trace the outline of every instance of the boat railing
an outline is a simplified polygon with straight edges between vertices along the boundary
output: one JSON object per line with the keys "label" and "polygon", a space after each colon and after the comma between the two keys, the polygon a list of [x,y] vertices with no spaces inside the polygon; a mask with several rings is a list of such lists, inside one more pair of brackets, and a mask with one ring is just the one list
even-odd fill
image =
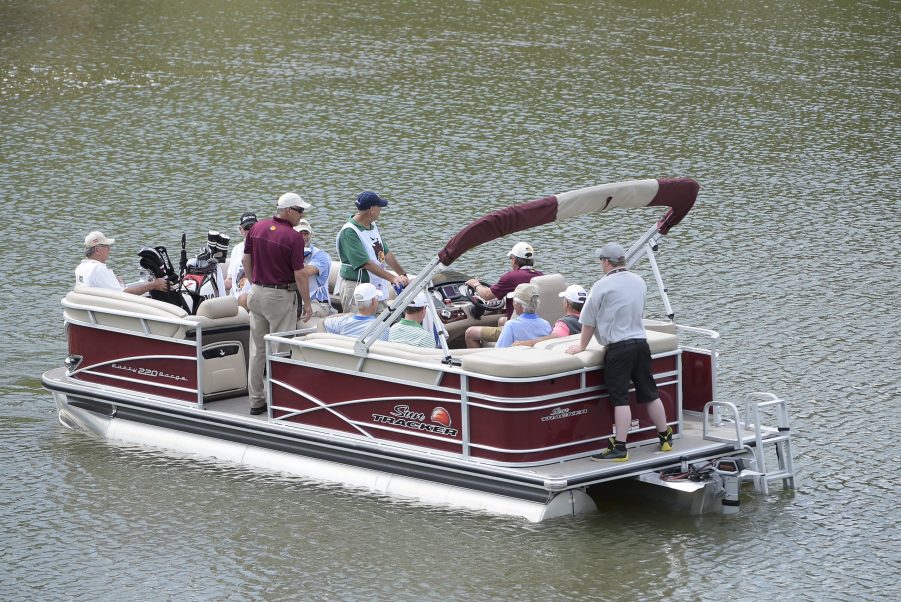
{"label": "boat railing", "polygon": [[[141,334],[146,337],[194,347],[196,363],[196,388],[176,387],[172,385],[158,384],[163,388],[175,388],[188,391],[196,397],[196,403],[199,408],[203,407],[204,388],[203,379],[203,325],[200,321],[159,315],[149,316],[145,313],[113,308],[102,308],[72,301],[64,298],[62,304],[64,308],[85,312],[88,318],[86,323],[71,315],[65,316],[66,323],[81,323],[92,327],[130,335],[138,334],[136,330],[113,324],[103,324],[98,315],[116,316],[137,321],[141,328]],[[66,371],[68,376],[73,376],[80,372],[91,373],[94,366],[74,366]],[[176,327],[172,332],[165,334],[154,332],[153,324],[165,324]],[[196,335],[193,339],[184,338],[187,327],[195,329]],[[107,374],[106,378],[114,378]]]}
{"label": "boat railing", "polygon": [[[294,382],[277,368],[278,364],[312,367],[327,366],[329,373],[364,377],[421,389],[415,395],[417,399],[459,404],[460,417],[459,454],[465,459],[480,451],[525,454],[560,449],[560,458],[570,458],[564,450],[603,440],[602,436],[528,448],[509,449],[471,440],[471,412],[480,412],[513,417],[575,407],[593,401],[603,394],[603,385],[589,383],[588,378],[597,365],[589,365],[559,349],[499,349],[461,350],[461,365],[443,362],[443,349],[426,349],[381,341],[373,345],[364,358],[356,353],[355,338],[323,333],[301,338],[310,329],[266,335],[269,397],[269,420],[288,425],[307,414],[325,411],[344,421],[361,436],[372,439],[373,434],[342,414],[341,407],[346,404],[381,401],[376,397],[370,399],[364,394],[359,398],[329,404],[308,393],[302,383]],[[680,386],[680,375],[675,362],[672,368],[655,372],[661,386]],[[654,353],[656,358],[678,357],[680,352],[675,343],[676,337],[671,334],[660,334],[660,340],[672,339],[674,347]],[[505,356],[519,373],[505,373],[497,361],[487,361],[481,356]],[[279,390],[306,398],[303,406],[280,402]],[[533,389],[532,384],[558,382],[558,388]],[[681,429],[681,414],[678,410],[671,424]],[[533,375],[522,368],[527,364],[534,364],[536,371]],[[567,360],[558,364],[554,359],[558,356]],[[574,452],[570,457],[580,457],[582,452]],[[416,436],[428,438],[428,433]]]}
{"label": "boat railing", "polygon": [[[204,377],[205,370],[216,370],[206,363],[223,361],[216,352],[222,349],[207,349],[232,345],[238,342],[215,335],[219,326],[243,325],[245,321],[234,302],[213,303],[204,315],[188,316],[180,309],[151,299],[103,290],[77,289],[62,300],[65,323],[189,347],[194,350],[187,353],[141,355],[140,347],[134,346],[136,354],[83,365],[83,357],[72,358],[66,363],[68,376],[83,374],[121,382],[148,384],[143,378],[153,378],[156,369],[140,363],[146,360],[185,359],[195,363],[196,386],[154,381],[151,385],[163,391],[178,391],[202,409],[205,394],[222,394],[215,388],[223,385]],[[114,373],[106,368],[130,363],[131,367],[126,369],[133,375]],[[243,361],[231,383],[240,380],[241,371],[247,371]],[[246,389],[246,374],[242,388]]]}

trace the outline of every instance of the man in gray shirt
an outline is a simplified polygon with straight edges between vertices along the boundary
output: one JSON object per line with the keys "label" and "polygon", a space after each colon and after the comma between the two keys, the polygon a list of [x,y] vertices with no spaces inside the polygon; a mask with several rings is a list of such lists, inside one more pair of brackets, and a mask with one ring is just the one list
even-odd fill
{"label": "man in gray shirt", "polygon": [[667,425],[665,411],[658,394],[651,368],[651,356],[643,323],[643,315],[647,288],[644,280],[626,268],[625,251],[621,245],[610,242],[597,252],[605,275],[592,288],[580,316],[582,328],[580,341],[567,349],[567,353],[574,354],[584,351],[593,335],[606,348],[603,367],[607,389],[614,407],[615,437],[608,440],[608,448],[590,458],[594,460],[625,461],[629,459],[626,443],[631,420],[631,409],[629,403],[629,382],[634,382],[637,402],[647,404],[648,414],[656,426],[661,451],[671,451],[673,430]]}

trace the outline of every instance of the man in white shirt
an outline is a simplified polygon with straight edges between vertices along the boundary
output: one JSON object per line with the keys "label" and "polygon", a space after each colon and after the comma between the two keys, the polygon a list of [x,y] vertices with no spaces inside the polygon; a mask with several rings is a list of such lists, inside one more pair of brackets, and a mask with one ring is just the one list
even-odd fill
{"label": "man in white shirt", "polygon": [[228,264],[228,268],[225,280],[225,288],[231,295],[239,298],[240,304],[242,294],[246,297],[251,288],[251,283],[244,277],[242,261],[244,250],[244,240],[247,233],[258,220],[255,213],[249,211],[242,214],[239,220],[238,231],[242,239],[234,245]]}
{"label": "man in white shirt", "polygon": [[138,295],[142,295],[152,290],[163,291],[168,291],[168,281],[163,278],[157,278],[151,281],[136,283],[127,287],[106,264],[111,251],[111,246],[116,240],[112,238],[107,238],[102,232],[93,231],[86,236],[84,243],[85,257],[75,269],[75,281],[76,285],[115,290]]}

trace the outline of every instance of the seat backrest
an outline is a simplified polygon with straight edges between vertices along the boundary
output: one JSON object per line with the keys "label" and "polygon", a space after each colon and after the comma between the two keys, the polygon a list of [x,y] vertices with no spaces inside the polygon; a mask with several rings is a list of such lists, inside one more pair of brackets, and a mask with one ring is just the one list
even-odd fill
{"label": "seat backrest", "polygon": [[558,294],[566,289],[566,284],[562,275],[558,273],[533,277],[530,282],[538,287],[539,291],[539,302],[538,315],[549,322],[552,326],[563,314],[563,300]]}
{"label": "seat backrest", "polygon": [[331,268],[329,273],[328,284],[328,290],[330,295],[334,294],[335,285],[339,274],[341,264],[340,261],[332,260],[331,264]]}
{"label": "seat backrest", "polygon": [[199,306],[196,315],[208,318],[212,320],[216,319],[232,317],[238,315],[238,307],[237,298],[233,296],[224,296],[226,297],[213,298],[204,300]]}
{"label": "seat backrest", "polygon": [[151,334],[183,338],[186,330],[185,326],[165,322],[164,319],[191,319],[184,309],[175,305],[145,297],[114,290],[78,285],[64,297],[64,317],[87,323],[92,322],[87,310],[71,308],[67,303],[90,308],[94,313],[94,318],[98,324],[128,330],[144,332],[144,325],[139,317],[128,317],[105,312],[107,310],[132,313],[145,318]]}

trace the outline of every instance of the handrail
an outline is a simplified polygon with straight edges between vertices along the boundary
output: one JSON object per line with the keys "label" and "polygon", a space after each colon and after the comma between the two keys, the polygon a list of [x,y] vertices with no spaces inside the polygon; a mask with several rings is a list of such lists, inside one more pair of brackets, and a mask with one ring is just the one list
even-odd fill
{"label": "handrail", "polygon": [[[195,346],[196,375],[197,386],[195,391],[198,409],[203,409],[203,393],[204,389],[203,374],[203,323],[199,320],[189,320],[173,317],[151,315],[130,311],[72,302],[64,297],[61,301],[63,308],[87,312],[91,320],[90,326],[107,328],[109,327],[97,323],[94,313],[100,313],[139,320],[143,331],[143,335],[168,339],[183,344]],[[196,333],[193,341],[172,336],[151,333],[147,325],[147,321],[194,328]],[[119,328],[114,329],[120,332],[134,332]],[[67,320],[76,323],[81,323],[81,321],[67,318]]]}
{"label": "handrail", "polygon": [[[704,404],[703,415],[703,439],[726,442],[733,442],[735,451],[740,451],[743,447],[743,439],[741,435],[741,427],[740,416],[737,407],[731,402],[713,400]],[[732,412],[735,429],[736,433],[736,437],[734,441],[725,437],[716,436],[709,433],[709,418],[710,414],[708,410],[711,408],[719,408],[721,407]]]}

